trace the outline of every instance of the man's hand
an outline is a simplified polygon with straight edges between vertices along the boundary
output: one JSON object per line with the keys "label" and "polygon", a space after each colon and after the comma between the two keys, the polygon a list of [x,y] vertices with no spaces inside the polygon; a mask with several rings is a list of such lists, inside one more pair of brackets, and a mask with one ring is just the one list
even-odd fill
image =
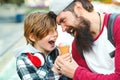
{"label": "man's hand", "polygon": [[78,66],[78,65],[73,59],[70,54],[64,54],[66,55],[62,55],[58,56],[56,60],[54,65],[56,66],[53,66],[57,69],[59,66],[60,68],[61,69],[57,70],[58,72],[67,76],[71,78],[73,78],[74,74],[75,71]]}

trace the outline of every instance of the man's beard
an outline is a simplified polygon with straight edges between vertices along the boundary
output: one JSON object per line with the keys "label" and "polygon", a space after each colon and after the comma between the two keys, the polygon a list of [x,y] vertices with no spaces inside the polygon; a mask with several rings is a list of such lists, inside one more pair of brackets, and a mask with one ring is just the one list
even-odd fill
{"label": "man's beard", "polygon": [[[76,46],[78,50],[82,57],[83,55],[83,50],[85,53],[85,51],[89,52],[92,48],[93,42],[93,37],[90,31],[90,21],[81,16],[82,17],[78,17],[81,18],[79,20],[79,24],[77,26],[73,27],[70,28],[74,28],[73,29],[72,33],[74,34]],[[70,33],[70,31],[67,32]]]}

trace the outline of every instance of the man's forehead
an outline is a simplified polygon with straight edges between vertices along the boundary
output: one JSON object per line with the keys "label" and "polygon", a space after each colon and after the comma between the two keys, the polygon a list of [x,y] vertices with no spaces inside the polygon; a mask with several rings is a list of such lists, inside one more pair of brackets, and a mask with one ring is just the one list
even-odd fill
{"label": "man's forehead", "polygon": [[57,15],[56,19],[57,23],[61,23],[60,22],[64,17],[65,19],[65,12],[61,12],[61,13]]}
{"label": "man's forehead", "polygon": [[59,15],[56,17],[56,21],[58,25],[60,25],[60,21],[61,17]]}

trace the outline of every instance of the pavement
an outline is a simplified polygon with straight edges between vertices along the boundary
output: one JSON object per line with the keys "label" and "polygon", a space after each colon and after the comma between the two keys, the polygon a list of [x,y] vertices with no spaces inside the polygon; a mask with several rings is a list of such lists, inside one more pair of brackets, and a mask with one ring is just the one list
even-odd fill
{"label": "pavement", "polygon": [[[16,60],[14,52],[15,49],[25,44],[26,42],[25,43],[25,38],[23,36],[23,22],[17,23],[13,21],[9,22],[8,21],[6,22],[1,22],[0,25],[0,80],[20,80],[16,72],[16,62],[15,62]],[[115,12],[119,13],[120,11],[120,6],[117,6],[113,4],[102,4],[98,2],[93,2],[93,3],[95,6],[95,10],[101,12]],[[69,35],[69,34],[62,32],[60,26],[58,26],[58,32],[59,34],[58,39],[56,43],[57,44],[59,44],[61,42],[67,42],[68,44],[72,44],[71,43],[73,39],[74,38]],[[2,8],[3,12],[2,10],[2,14],[0,13],[0,18],[3,14],[4,16],[9,14],[9,12],[8,12],[5,14],[3,13],[4,11]],[[11,12],[10,15],[13,15]],[[1,10],[0,8],[0,12],[1,12]]]}
{"label": "pavement", "polygon": [[19,80],[19,79],[16,73],[15,60],[16,59],[13,53],[14,53],[14,49],[18,47],[19,46],[23,45],[25,41],[24,37],[23,36],[23,23],[1,23],[0,26],[0,80]]}

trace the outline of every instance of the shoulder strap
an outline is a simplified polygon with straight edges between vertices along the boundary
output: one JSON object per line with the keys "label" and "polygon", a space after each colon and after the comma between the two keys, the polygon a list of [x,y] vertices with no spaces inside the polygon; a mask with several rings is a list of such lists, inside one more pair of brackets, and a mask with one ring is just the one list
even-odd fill
{"label": "shoulder strap", "polygon": [[118,14],[116,13],[112,13],[114,14],[111,14],[109,18],[108,23],[107,30],[108,28],[108,38],[113,45],[116,46],[114,44],[113,37],[114,39],[113,30],[114,22]]}
{"label": "shoulder strap", "polygon": [[[107,25],[108,33],[108,39],[115,47],[114,41],[113,40],[114,36],[113,32],[114,22],[116,18],[119,14],[115,13],[111,13],[113,14],[110,14],[110,16],[108,20],[108,27]],[[113,57],[114,57],[114,52],[110,53],[110,56]]]}

